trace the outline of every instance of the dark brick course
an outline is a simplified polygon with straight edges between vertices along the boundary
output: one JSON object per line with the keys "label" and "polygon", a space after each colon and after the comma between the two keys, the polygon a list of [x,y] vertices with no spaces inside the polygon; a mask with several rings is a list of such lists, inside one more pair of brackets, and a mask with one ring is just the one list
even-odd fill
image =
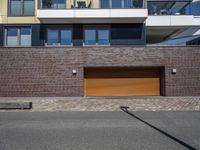
{"label": "dark brick course", "polygon": [[[30,48],[0,48],[0,96],[83,96],[84,94],[83,80],[84,76],[84,67],[164,67],[165,73],[165,96],[200,96],[200,47],[162,47],[96,47],[64,48],[39,48],[34,47]],[[177,69],[177,74],[171,74],[172,67]],[[72,69],[77,69],[77,75],[72,75]]]}

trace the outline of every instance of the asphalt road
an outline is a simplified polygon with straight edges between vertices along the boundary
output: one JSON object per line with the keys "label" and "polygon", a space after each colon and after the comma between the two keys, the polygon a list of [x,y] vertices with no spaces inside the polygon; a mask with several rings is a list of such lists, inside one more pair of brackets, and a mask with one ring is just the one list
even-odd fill
{"label": "asphalt road", "polygon": [[122,111],[120,112],[57,112],[47,113],[49,112],[33,113],[22,112],[16,113],[0,113],[0,150],[181,150],[193,148],[194,149],[200,149],[200,112],[131,112],[133,116]]}

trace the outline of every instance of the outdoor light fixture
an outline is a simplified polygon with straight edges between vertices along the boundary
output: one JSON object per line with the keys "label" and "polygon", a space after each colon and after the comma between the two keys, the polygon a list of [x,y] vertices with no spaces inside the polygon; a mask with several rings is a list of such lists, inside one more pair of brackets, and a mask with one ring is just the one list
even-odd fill
{"label": "outdoor light fixture", "polygon": [[76,75],[77,74],[77,70],[75,69],[73,69],[72,72],[73,75]]}
{"label": "outdoor light fixture", "polygon": [[172,70],[172,74],[176,74],[177,70],[173,68]]}

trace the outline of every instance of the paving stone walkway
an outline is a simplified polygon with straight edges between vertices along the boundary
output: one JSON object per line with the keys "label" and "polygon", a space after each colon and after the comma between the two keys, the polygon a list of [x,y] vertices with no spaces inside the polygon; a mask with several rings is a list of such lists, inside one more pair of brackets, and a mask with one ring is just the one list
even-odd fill
{"label": "paving stone walkway", "polygon": [[97,98],[83,97],[48,97],[28,97],[24,98],[20,97],[0,97],[0,103],[9,102],[32,102],[34,107],[30,110],[0,110],[0,112],[7,111],[26,111],[30,112],[53,111],[121,111],[119,106],[129,106],[131,111],[200,111],[200,96],[198,97],[117,97],[119,98],[113,97],[101,97]]}

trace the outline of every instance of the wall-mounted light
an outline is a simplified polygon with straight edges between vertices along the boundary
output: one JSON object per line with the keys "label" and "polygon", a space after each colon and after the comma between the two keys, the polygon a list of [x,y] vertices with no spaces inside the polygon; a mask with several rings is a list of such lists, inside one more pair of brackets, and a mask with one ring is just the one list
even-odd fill
{"label": "wall-mounted light", "polygon": [[172,70],[172,74],[176,74],[177,72],[177,71],[174,67]]}
{"label": "wall-mounted light", "polygon": [[77,70],[75,69],[73,69],[72,72],[73,75],[76,75],[77,74]]}

